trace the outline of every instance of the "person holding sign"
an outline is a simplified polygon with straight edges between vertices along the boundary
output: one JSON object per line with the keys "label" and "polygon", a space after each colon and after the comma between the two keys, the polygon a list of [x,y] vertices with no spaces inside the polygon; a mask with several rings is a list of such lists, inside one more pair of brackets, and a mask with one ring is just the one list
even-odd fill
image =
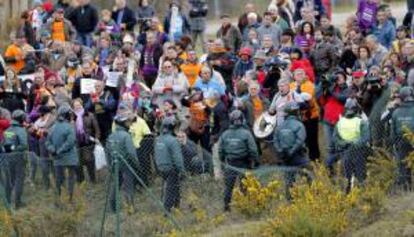
{"label": "person holding sign", "polygon": [[98,122],[99,130],[101,131],[101,135],[100,140],[103,145],[110,132],[114,115],[116,111],[117,106],[117,102],[114,98],[110,90],[104,90],[105,86],[103,81],[98,81],[98,79],[95,83],[95,91],[89,94],[87,100],[85,104],[85,111],[89,111],[94,113]]}

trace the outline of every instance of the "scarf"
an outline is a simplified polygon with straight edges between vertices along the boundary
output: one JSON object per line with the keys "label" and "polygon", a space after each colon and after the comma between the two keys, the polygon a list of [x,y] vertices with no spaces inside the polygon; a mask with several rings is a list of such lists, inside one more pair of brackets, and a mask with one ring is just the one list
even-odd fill
{"label": "scarf", "polygon": [[75,111],[76,117],[76,123],[75,121],[76,129],[76,134],[77,138],[80,143],[84,142],[86,140],[86,136],[84,128],[83,119],[84,113],[85,113],[84,109],[83,109],[79,111]]}

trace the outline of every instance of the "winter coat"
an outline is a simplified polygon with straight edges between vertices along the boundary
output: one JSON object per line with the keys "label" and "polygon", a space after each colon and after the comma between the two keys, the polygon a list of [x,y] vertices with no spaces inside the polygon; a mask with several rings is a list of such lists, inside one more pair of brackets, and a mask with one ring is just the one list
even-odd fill
{"label": "winter coat", "polygon": [[0,94],[0,106],[6,109],[11,113],[16,110],[18,109],[23,110],[25,110],[25,105],[24,101],[27,97],[27,90],[26,86],[22,83],[21,88],[17,89],[13,87],[13,91],[7,91],[2,85],[1,89],[3,90]]}
{"label": "winter coat", "polygon": [[55,54],[51,52],[45,52],[42,59],[43,63],[48,66],[49,69],[53,71],[59,71],[64,67],[65,67],[67,60],[67,54],[64,52],[58,53],[60,54]]}
{"label": "winter coat", "polygon": [[225,161],[230,163],[239,161],[244,162],[259,162],[259,156],[256,143],[252,134],[249,130],[242,126],[229,125],[231,126],[220,136],[219,143],[219,149],[218,151],[220,160]]}
{"label": "winter coat", "polygon": [[226,88],[213,76],[208,82],[205,82],[200,78],[197,79],[193,86],[193,88],[197,88],[204,92],[202,93],[207,93],[211,90],[215,90],[215,91],[219,92],[220,95],[224,95],[225,93]]}
{"label": "winter coat", "polygon": [[160,136],[156,138],[154,148],[154,157],[156,166],[158,170],[162,172],[166,172],[174,170],[180,172],[184,172],[184,165],[183,156],[182,152],[181,147],[177,139],[171,132],[165,133],[161,132]]}
{"label": "winter coat", "polygon": [[78,144],[81,146],[87,145],[91,145],[92,143],[89,139],[89,137],[92,137],[98,140],[100,139],[100,131],[99,126],[94,114],[86,111],[85,112],[83,116],[83,126],[85,134],[86,140],[84,144]]}
{"label": "winter coat", "polygon": [[[187,80],[183,74],[179,73],[180,74],[174,74],[170,76],[167,76],[163,74],[159,74],[157,78],[152,87],[152,91],[154,95],[154,98],[157,104],[161,104],[167,99],[172,99],[178,106],[183,95],[187,94],[189,86]],[[172,88],[166,88],[166,84],[171,84]]]}
{"label": "winter coat", "polygon": [[296,85],[296,82],[291,82],[290,87],[291,91],[296,91],[298,94],[305,93],[309,94],[312,97],[310,101],[308,101],[308,108],[304,109],[302,112],[302,120],[305,121],[309,119],[318,119],[319,117],[319,108],[318,104],[316,100],[316,93],[314,84],[311,81],[307,80],[300,85],[300,91],[298,91],[298,89]]}
{"label": "winter coat", "polygon": [[28,151],[29,146],[28,145],[28,137],[26,129],[21,124],[14,120],[12,120],[11,125],[5,132],[5,133],[9,132],[15,134],[17,139],[17,144],[15,144],[15,148],[14,148],[13,152],[23,152]]}
{"label": "winter coat", "polygon": [[210,114],[210,120],[211,136],[217,141],[218,139],[229,126],[230,122],[229,121],[228,112],[226,107],[224,103],[220,100],[218,104],[213,108],[211,109]]}
{"label": "winter coat", "polygon": [[404,134],[404,128],[406,128],[412,131],[414,131],[414,101],[407,101],[409,102],[404,102],[396,109],[394,111],[392,115],[391,126],[391,135],[392,141],[397,141],[397,139],[401,139]]}
{"label": "winter coat", "polygon": [[329,72],[334,69],[334,68],[337,64],[338,60],[338,57],[337,52],[335,48],[331,43],[327,42],[323,41],[325,42],[318,43],[310,54],[310,60],[312,63],[312,65],[318,65],[315,67],[315,71],[318,76],[321,76],[328,73]]}
{"label": "winter coat", "polygon": [[299,68],[303,69],[311,82],[314,82],[315,80],[315,75],[314,70],[312,65],[308,59],[301,59],[297,60],[293,60],[291,65],[290,67],[290,71],[293,72],[297,69]]}
{"label": "winter coat", "polygon": [[127,166],[126,166],[125,162],[134,167],[137,167],[138,163],[137,155],[136,150],[134,146],[132,138],[127,129],[124,127],[117,125],[115,131],[108,138],[105,147],[109,156],[109,159],[112,160],[116,158],[119,159],[119,162],[121,170],[128,170]]}
{"label": "winter coat", "polygon": [[79,33],[85,34],[94,32],[95,29],[98,23],[99,18],[98,15],[96,8],[89,4],[88,4],[84,6],[80,6],[74,9],[67,17],[70,20],[77,31]]}
{"label": "winter coat", "polygon": [[390,49],[392,45],[392,43],[396,37],[396,29],[393,23],[389,20],[388,20],[381,26],[378,25],[374,28],[373,33],[377,38],[379,43],[381,44],[388,49]]}
{"label": "winter coat", "polygon": [[225,47],[230,50],[230,52],[236,53],[239,50],[242,43],[242,36],[240,32],[235,26],[232,25],[225,29],[222,26],[218,31],[217,30],[216,37],[223,40],[224,44]]}
{"label": "winter coat", "polygon": [[306,165],[309,161],[306,152],[305,145],[306,135],[306,131],[305,127],[301,121],[295,116],[288,116],[280,126],[277,126],[273,136],[274,139],[273,142],[274,147],[278,156],[284,163],[284,165],[293,166],[299,166]]}
{"label": "winter coat", "polygon": [[244,76],[246,72],[253,69],[254,65],[253,60],[249,59],[250,60],[246,62],[240,59],[239,59],[235,65],[233,73],[233,78],[236,79],[240,79]]}
{"label": "winter coat", "polygon": [[328,88],[328,94],[323,94],[322,88],[318,87],[316,92],[318,99],[319,103],[323,109],[324,113],[323,114],[323,122],[324,122],[330,125],[335,125],[339,119],[344,110],[344,105],[346,101],[348,92],[346,84],[342,87],[337,86],[333,85]]}
{"label": "winter coat", "polygon": [[149,5],[147,6],[142,6],[137,8],[136,15],[138,21],[142,21],[144,17],[145,18],[152,18],[155,14],[155,10],[153,6]]}
{"label": "winter coat", "polygon": [[45,143],[47,151],[54,157],[54,166],[77,166],[79,163],[78,153],[76,147],[76,139],[74,127],[70,122],[62,120],[63,119],[59,118],[54,125],[50,130]]}
{"label": "winter coat", "polygon": [[388,53],[388,51],[385,47],[380,44],[378,44],[378,47],[376,51],[372,52],[371,53],[371,58],[373,62],[373,66],[374,65],[380,66],[383,60]]}
{"label": "winter coat", "polygon": [[137,22],[135,15],[135,14],[130,8],[126,6],[125,8],[116,10],[112,12],[112,19],[117,23],[118,18],[118,14],[120,14],[123,9],[123,15],[120,23],[122,24],[126,24],[126,30],[129,31],[133,31],[134,27]]}
{"label": "winter coat", "polygon": [[1,118],[0,121],[0,141],[1,143],[4,139],[4,131],[6,131],[11,125],[11,121],[3,118]]}
{"label": "winter coat", "polygon": [[[181,12],[179,12],[178,16],[182,18],[183,24],[182,22],[181,36],[174,36],[175,40],[177,40],[178,41],[181,37],[182,36],[187,34],[190,33],[191,29],[191,27],[187,17]],[[164,29],[164,33],[165,32],[170,35],[170,31],[172,11],[169,11],[166,16],[164,20],[164,26],[163,24]]]}
{"label": "winter coat", "polygon": [[191,6],[189,13],[190,24],[191,26],[191,31],[199,32],[203,32],[205,30],[206,26],[206,18],[208,11],[208,5],[206,1],[204,0],[191,0],[188,2],[192,5]]}

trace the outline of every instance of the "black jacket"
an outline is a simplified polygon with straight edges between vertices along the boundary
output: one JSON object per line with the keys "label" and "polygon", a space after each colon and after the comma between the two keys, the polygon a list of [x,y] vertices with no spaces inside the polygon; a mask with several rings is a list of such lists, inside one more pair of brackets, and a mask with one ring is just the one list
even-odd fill
{"label": "black jacket", "polygon": [[[124,11],[121,22],[122,23],[126,24],[126,30],[129,31],[133,31],[133,29],[135,25],[137,22],[135,15],[135,13],[127,6],[123,9]],[[117,10],[112,12],[112,19],[116,22],[117,22],[118,14],[120,13],[121,9],[119,9]]]}
{"label": "black jacket", "polygon": [[80,6],[75,9],[67,16],[69,20],[70,20],[77,31],[77,32],[82,33],[93,33],[98,23],[99,18],[98,15],[96,8],[89,4],[84,6]]}

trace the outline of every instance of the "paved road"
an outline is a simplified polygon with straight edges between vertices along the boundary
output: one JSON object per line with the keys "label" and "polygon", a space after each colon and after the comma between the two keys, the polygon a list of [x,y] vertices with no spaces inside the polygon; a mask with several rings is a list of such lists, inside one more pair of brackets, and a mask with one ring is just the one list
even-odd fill
{"label": "paved road", "polygon": [[[391,6],[393,14],[398,20],[401,23],[404,16],[407,10],[406,5],[407,4],[403,4],[399,3],[400,4],[391,3]],[[344,13],[334,13],[333,16],[333,24],[336,26],[343,26],[347,18],[353,12],[348,12]],[[218,20],[217,21],[213,20],[208,23],[208,26],[206,30],[207,35],[215,35],[220,26],[220,24]],[[233,23],[236,24],[237,19],[233,19]]]}

